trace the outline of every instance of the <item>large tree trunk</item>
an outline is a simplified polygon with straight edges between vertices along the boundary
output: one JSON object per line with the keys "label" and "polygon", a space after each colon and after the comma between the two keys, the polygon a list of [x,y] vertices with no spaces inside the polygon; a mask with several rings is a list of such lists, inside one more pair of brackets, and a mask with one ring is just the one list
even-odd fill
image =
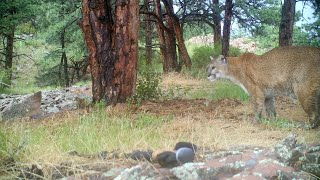
{"label": "large tree trunk", "polygon": [[222,55],[227,56],[228,54],[229,49],[230,33],[231,25],[232,9],[233,7],[232,0],[226,0],[225,5],[225,14],[223,30],[223,34],[222,49]]}
{"label": "large tree trunk", "polygon": [[[151,64],[152,52],[152,45],[151,28],[151,21],[150,14],[145,14],[145,38],[146,48],[146,64]],[[144,2],[146,9],[147,13],[148,12],[150,11],[150,7],[149,0],[145,0]]]}
{"label": "large tree trunk", "polygon": [[220,12],[221,14],[219,7],[219,0],[212,0],[212,2],[214,6],[213,16],[214,30],[214,45],[216,46],[220,46],[221,44],[221,29],[220,16]]}
{"label": "large tree trunk", "polygon": [[82,0],[82,20],[80,24],[88,51],[89,56],[88,57],[92,78],[92,85],[93,101],[97,102],[101,100],[105,101],[106,105],[115,104],[118,102],[123,102],[134,93],[136,78],[136,70],[138,54],[138,32],[139,28],[138,7],[138,0],[120,0],[116,1],[115,14],[115,21],[113,22],[111,3],[111,0]]}
{"label": "large tree trunk", "polygon": [[11,85],[12,75],[13,69],[12,71],[13,61],[13,57],[14,39],[14,35],[15,29],[12,25],[12,27],[10,27],[8,34],[5,35],[6,37],[5,57],[5,76],[3,80],[3,82],[6,86],[10,86]]}
{"label": "large tree trunk", "polygon": [[115,39],[116,37],[115,46],[115,55],[116,59],[114,73],[114,84],[118,88],[117,102],[123,102],[134,93],[136,83],[138,52],[138,41],[139,19],[139,0],[117,0],[116,4],[115,13]]}
{"label": "large tree trunk", "polygon": [[292,44],[293,27],[294,23],[295,12],[295,8],[296,0],[284,0],[284,4],[282,6],[281,20],[279,28],[279,46],[291,46]]}
{"label": "large tree trunk", "polygon": [[116,90],[113,85],[114,57],[114,50],[112,46],[113,42],[112,36],[113,34],[113,20],[112,18],[110,0],[97,0],[93,1],[87,0],[82,0],[82,19],[80,23],[88,53],[88,59],[91,72],[92,79],[92,83],[93,103],[98,102],[101,100],[105,100],[107,104],[113,103]]}

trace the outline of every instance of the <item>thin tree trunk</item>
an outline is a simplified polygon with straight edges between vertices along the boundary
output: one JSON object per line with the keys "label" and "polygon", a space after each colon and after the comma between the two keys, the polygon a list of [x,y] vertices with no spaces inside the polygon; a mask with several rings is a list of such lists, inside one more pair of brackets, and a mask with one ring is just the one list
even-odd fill
{"label": "thin tree trunk", "polygon": [[233,7],[232,0],[226,0],[225,5],[225,14],[223,30],[223,34],[222,49],[222,55],[227,56],[228,54],[229,49],[230,33],[231,25],[232,9]]}
{"label": "thin tree trunk", "polygon": [[[167,58],[167,56],[166,49],[167,49],[165,41],[164,29],[161,27],[160,23],[163,21],[160,0],[154,0],[155,8],[155,13],[157,17],[158,15],[159,21],[156,21],[156,29],[158,37],[160,52],[160,59],[162,63],[166,63],[165,62]],[[161,22],[159,22],[160,20]]]}
{"label": "thin tree trunk", "polygon": [[[180,25],[178,17],[177,17],[174,15],[170,17],[173,19],[174,24],[174,28],[175,34],[178,44],[178,50],[181,57],[183,61],[187,68],[191,68],[191,59],[187,51],[187,49],[184,42],[183,36],[183,32]],[[179,69],[181,69],[180,66]]]}
{"label": "thin tree trunk", "polygon": [[213,16],[214,30],[214,46],[220,46],[221,44],[221,28],[220,13],[221,13],[219,9],[219,0],[212,0],[212,2],[214,6]]}
{"label": "thin tree trunk", "polygon": [[65,50],[65,28],[64,28],[61,33],[60,41],[62,50],[61,59],[61,61],[59,69],[59,75],[60,77],[58,78],[62,78],[61,75],[61,68],[63,65],[64,75],[64,82],[65,87],[69,87],[70,85],[69,80],[68,69],[68,65],[67,58]]}
{"label": "thin tree trunk", "polygon": [[13,69],[12,71],[13,63],[13,57],[14,39],[14,35],[15,29],[12,25],[12,27],[10,27],[9,32],[6,36],[6,45],[5,50],[6,48],[5,57],[5,77],[3,83],[5,83],[7,85],[11,85],[12,75]]}
{"label": "thin tree trunk", "polygon": [[284,0],[284,4],[282,6],[282,11],[281,20],[279,28],[279,46],[291,46],[292,44],[293,28],[294,24],[295,12],[295,8],[296,0]]}
{"label": "thin tree trunk", "polygon": [[80,23],[88,53],[88,59],[91,72],[92,82],[93,103],[103,100],[106,102],[107,106],[115,101],[116,101],[115,95],[117,95],[117,89],[113,86],[114,66],[115,61],[113,52],[115,51],[112,46],[113,42],[113,24],[111,4],[111,0],[97,0],[93,1],[89,0],[82,0],[82,19]]}
{"label": "thin tree trunk", "polygon": [[172,30],[170,32],[170,30],[165,32],[166,50],[166,58],[163,63],[163,70],[165,73],[175,71],[179,70],[178,69],[178,65],[176,49],[176,42],[175,35],[173,29],[173,25],[170,17],[167,20],[168,28]]}
{"label": "thin tree trunk", "polygon": [[178,49],[181,56],[186,66],[186,67],[191,68],[191,60],[186,48],[183,37],[183,32],[182,32],[180,24],[179,19],[174,13],[173,8],[173,4],[172,0],[162,0],[166,9],[168,16],[169,14],[168,23],[169,29],[171,29],[169,25],[170,25],[169,22],[170,22],[175,34],[174,34],[178,43]]}
{"label": "thin tree trunk", "polygon": [[64,63],[64,75],[65,83],[65,87],[69,87],[70,85],[69,78],[68,65],[66,53],[67,52],[63,51],[62,56]]}
{"label": "thin tree trunk", "polygon": [[136,74],[138,55],[138,41],[139,19],[139,0],[119,0],[116,2],[115,15],[115,39],[116,37],[115,46],[115,55],[116,59],[114,73],[114,83],[118,89],[117,102],[123,102],[134,93],[136,82]]}
{"label": "thin tree trunk", "polygon": [[[145,36],[146,48],[145,46],[146,50],[146,64],[151,64],[152,48],[151,49],[152,44],[151,29],[151,21],[150,21],[151,19],[149,14],[145,14]],[[145,6],[148,13],[150,10],[149,0],[145,0]]]}

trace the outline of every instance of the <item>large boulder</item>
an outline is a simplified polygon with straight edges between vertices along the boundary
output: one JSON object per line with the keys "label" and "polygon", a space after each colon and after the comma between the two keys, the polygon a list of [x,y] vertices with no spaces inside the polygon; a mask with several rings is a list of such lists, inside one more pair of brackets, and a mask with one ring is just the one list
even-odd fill
{"label": "large boulder", "polygon": [[40,113],[41,102],[42,96],[41,91],[38,92],[24,97],[18,97],[21,99],[16,98],[12,98],[10,102],[3,109],[0,113],[0,119],[3,120],[8,120],[16,118],[24,117],[28,117],[36,115]]}

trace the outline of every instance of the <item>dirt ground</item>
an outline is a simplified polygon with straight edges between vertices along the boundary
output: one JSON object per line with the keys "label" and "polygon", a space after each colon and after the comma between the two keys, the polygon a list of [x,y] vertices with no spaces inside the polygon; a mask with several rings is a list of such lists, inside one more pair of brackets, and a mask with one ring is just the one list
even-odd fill
{"label": "dirt ground", "polygon": [[[204,98],[202,99],[190,100],[184,99],[180,99],[152,102],[146,102],[138,109],[155,115],[164,115],[173,116],[175,119],[167,124],[168,132],[167,136],[175,137],[180,135],[182,139],[190,139],[194,142],[214,149],[227,148],[239,145],[246,145],[270,147],[274,145],[286,137],[289,133],[297,133],[301,142],[312,143],[320,143],[320,129],[310,130],[296,126],[308,124],[307,117],[297,101],[284,97],[277,98],[276,103],[276,107],[278,116],[279,122],[274,122],[269,125],[266,123],[255,123],[250,101],[242,102],[235,99],[208,100]],[[162,87],[172,86],[173,84],[182,88],[191,88],[204,87],[211,82],[204,80],[195,79],[176,74],[165,75],[163,79]],[[289,124],[281,126],[281,122]],[[285,118],[286,121],[280,120]]]}
{"label": "dirt ground", "polygon": [[[113,108],[106,108],[109,110],[120,114],[126,111],[130,113],[142,112],[156,116],[169,117],[169,121],[159,128],[164,132],[158,144],[163,149],[173,149],[174,145],[179,141],[184,141],[191,142],[199,146],[202,150],[207,152],[241,146],[253,146],[272,147],[281,141],[291,133],[297,134],[299,143],[304,143],[319,144],[320,140],[320,128],[314,130],[310,130],[301,127],[291,126],[308,123],[306,115],[297,102],[285,97],[277,98],[276,107],[279,119],[272,123],[257,123],[254,121],[252,109],[249,101],[243,102],[239,100],[226,98],[218,100],[210,100],[205,97],[198,99],[190,99],[179,97],[167,100],[147,101],[136,107],[129,107],[128,104],[120,104]],[[204,79],[200,80],[178,74],[168,74],[163,77],[161,86],[163,90],[175,86],[181,89],[187,89],[191,93],[196,91],[201,88],[211,88],[210,82]],[[108,169],[111,167],[128,167],[133,166],[136,162],[121,159],[117,160],[102,161],[98,158],[79,157],[74,155],[67,158],[72,162],[71,168],[86,169],[95,169],[94,166],[98,165],[100,169]],[[77,112],[68,112],[55,116],[63,120],[65,116],[68,117]],[[84,88],[82,89],[75,89],[81,93],[90,94],[91,88]],[[35,124],[42,123],[50,125],[50,118],[39,121],[34,121]],[[41,165],[46,169],[52,170],[57,168],[57,165],[52,165],[54,168],[49,165]],[[55,121],[53,125],[59,123],[59,121]],[[286,121],[281,120],[285,117]]]}
{"label": "dirt ground", "polygon": [[[171,148],[174,143],[180,140],[191,141],[197,144],[205,146],[211,149],[222,149],[234,146],[243,145],[271,147],[286,137],[289,133],[294,133],[298,134],[298,139],[306,143],[320,143],[320,132],[319,128],[314,130],[309,130],[305,128],[298,128],[299,125],[304,126],[308,124],[307,116],[300,106],[298,101],[290,99],[289,97],[280,97],[276,98],[276,108],[278,121],[269,123],[257,123],[253,117],[253,113],[250,101],[243,102],[236,99],[231,99],[209,100],[204,97],[200,99],[187,99],[183,97],[177,97],[176,99],[157,101],[146,101],[134,111],[140,111],[160,116],[169,116],[174,119],[166,123],[167,133],[165,137],[168,142],[163,145]],[[170,73],[162,76],[161,90],[167,90],[173,87],[177,87],[180,89],[188,89],[189,93],[196,91],[201,88],[205,88],[211,91],[212,85],[207,79],[197,79],[176,73]],[[126,104],[116,106],[113,111],[123,112],[128,108]],[[90,94],[91,88],[83,88],[80,93]],[[285,118],[286,121],[280,120]]]}

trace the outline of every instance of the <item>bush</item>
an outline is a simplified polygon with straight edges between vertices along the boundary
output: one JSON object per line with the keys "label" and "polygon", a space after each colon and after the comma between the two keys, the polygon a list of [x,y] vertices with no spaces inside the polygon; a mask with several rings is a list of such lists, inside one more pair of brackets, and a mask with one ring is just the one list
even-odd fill
{"label": "bush", "polygon": [[138,104],[145,100],[149,99],[150,100],[159,98],[161,94],[161,91],[159,86],[161,81],[160,74],[156,72],[155,72],[153,68],[148,68],[138,73],[138,77],[136,89],[135,94],[129,99],[129,103],[136,104]]}

